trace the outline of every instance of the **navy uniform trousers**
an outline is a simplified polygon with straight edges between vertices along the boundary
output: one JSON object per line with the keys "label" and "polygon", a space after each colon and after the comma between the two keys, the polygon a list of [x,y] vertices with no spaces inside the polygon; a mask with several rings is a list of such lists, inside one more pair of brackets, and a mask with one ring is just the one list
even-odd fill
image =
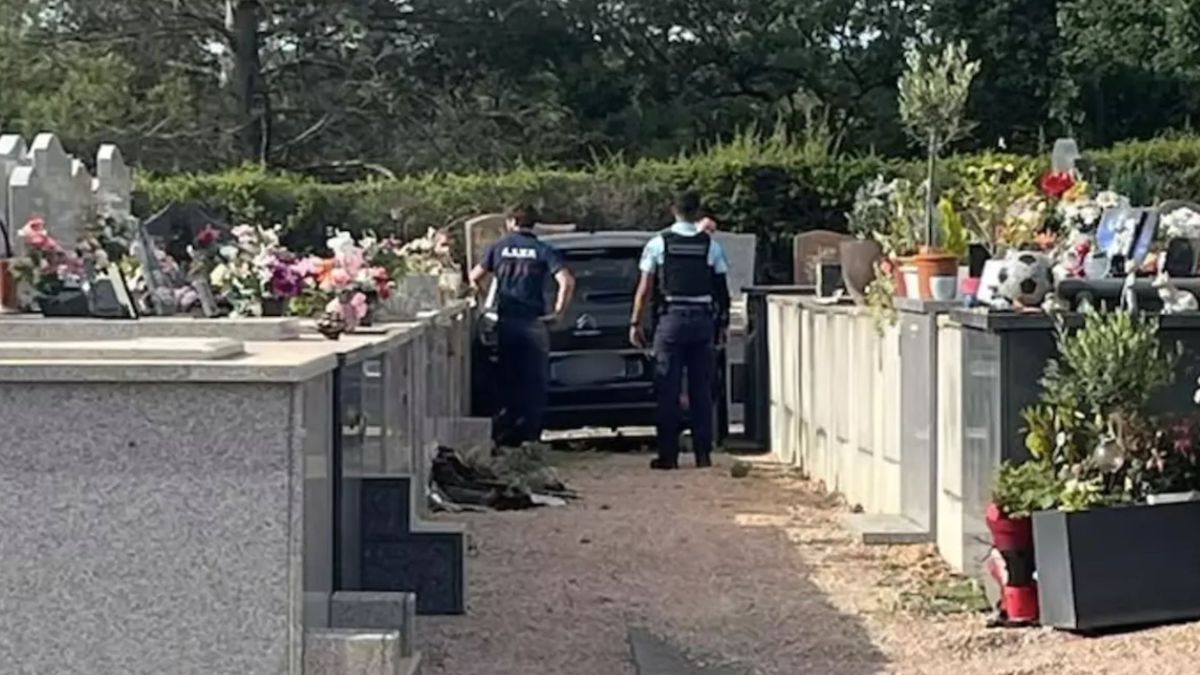
{"label": "navy uniform trousers", "polygon": [[544,411],[546,406],[549,375],[549,340],[547,326],[540,320],[506,320],[502,318],[497,326],[500,385],[497,389],[503,393],[500,403],[501,411],[495,432],[495,440],[502,446],[515,447],[527,442],[537,442],[541,439]]}
{"label": "navy uniform trousers", "polygon": [[715,316],[709,305],[671,304],[659,318],[654,337],[654,347],[656,362],[657,416],[657,440],[660,459],[669,462],[677,462],[683,418],[680,399],[685,369],[687,376],[693,446],[697,458],[709,457],[712,453],[714,436],[713,421],[713,380],[715,372]]}

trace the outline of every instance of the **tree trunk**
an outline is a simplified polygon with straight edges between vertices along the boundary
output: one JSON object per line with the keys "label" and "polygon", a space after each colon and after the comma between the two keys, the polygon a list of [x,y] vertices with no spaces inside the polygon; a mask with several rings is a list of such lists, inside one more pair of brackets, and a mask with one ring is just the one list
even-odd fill
{"label": "tree trunk", "polygon": [[227,82],[236,105],[237,132],[236,138],[239,157],[244,161],[265,162],[268,141],[267,94],[263,85],[260,55],[260,36],[261,6],[259,0],[226,0],[226,16],[227,28],[231,37],[232,72]]}
{"label": "tree trunk", "polygon": [[938,138],[935,132],[931,132],[928,149],[927,183],[925,222],[926,238],[925,245],[932,249],[937,246],[935,227],[935,210],[937,206],[935,191],[935,182],[937,147]]}

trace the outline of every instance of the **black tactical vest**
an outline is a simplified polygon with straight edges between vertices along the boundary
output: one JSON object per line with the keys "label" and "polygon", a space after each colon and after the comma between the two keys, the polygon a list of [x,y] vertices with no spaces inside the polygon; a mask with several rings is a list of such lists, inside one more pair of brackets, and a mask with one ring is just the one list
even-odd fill
{"label": "black tactical vest", "polygon": [[668,230],[662,234],[664,245],[664,257],[660,272],[660,286],[662,295],[668,297],[697,297],[713,295],[713,271],[708,261],[711,238],[707,233],[701,233],[691,236],[684,236]]}

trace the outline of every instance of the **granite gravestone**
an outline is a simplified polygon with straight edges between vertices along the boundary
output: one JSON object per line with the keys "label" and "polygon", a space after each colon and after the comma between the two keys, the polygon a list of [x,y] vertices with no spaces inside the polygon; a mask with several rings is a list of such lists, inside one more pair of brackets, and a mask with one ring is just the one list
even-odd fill
{"label": "granite gravestone", "polygon": [[144,224],[139,226],[136,253],[142,267],[142,271],[149,296],[149,308],[158,316],[174,316],[177,312],[177,307],[171,285],[157,255],[158,249]]}
{"label": "granite gravestone", "polygon": [[819,280],[819,271],[822,263],[837,262],[840,256],[839,247],[842,242],[852,239],[849,235],[828,231],[818,230],[797,235],[793,240],[794,284],[815,286]]}

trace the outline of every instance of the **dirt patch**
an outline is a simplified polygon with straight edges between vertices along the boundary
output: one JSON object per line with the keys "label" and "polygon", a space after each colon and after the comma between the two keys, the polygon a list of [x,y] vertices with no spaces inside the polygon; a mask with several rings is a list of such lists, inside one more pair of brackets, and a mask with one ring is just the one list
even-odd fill
{"label": "dirt patch", "polygon": [[730,477],[730,461],[712,471],[649,472],[646,457],[588,454],[559,458],[559,472],[585,499],[568,507],[528,512],[461,516],[472,529],[469,616],[422,619],[420,635],[428,672],[437,675],[506,675],[527,672],[568,675],[621,675],[634,673],[626,637],[629,624],[643,627],[685,648],[701,662],[735,667],[764,675],[864,675],[868,673],[982,675],[1069,675],[1089,673],[1193,673],[1200,653],[1200,627],[1179,626],[1091,640],[1045,631],[986,630],[979,597],[970,583],[949,573],[930,547],[865,547],[855,543],[837,522],[846,507],[791,472],[757,467],[742,480]]}

